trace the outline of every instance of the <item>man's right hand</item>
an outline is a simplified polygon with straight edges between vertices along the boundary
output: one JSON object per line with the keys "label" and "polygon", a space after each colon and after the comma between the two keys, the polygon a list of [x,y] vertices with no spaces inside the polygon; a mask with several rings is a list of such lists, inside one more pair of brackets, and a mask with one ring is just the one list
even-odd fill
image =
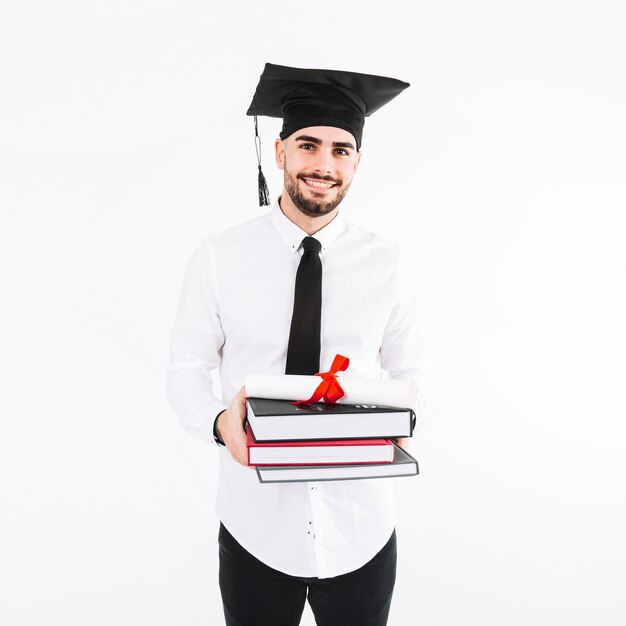
{"label": "man's right hand", "polygon": [[228,409],[220,414],[217,421],[217,426],[219,433],[227,448],[234,460],[244,466],[248,466],[247,436],[243,426],[247,414],[246,403],[247,397],[244,385],[234,397]]}

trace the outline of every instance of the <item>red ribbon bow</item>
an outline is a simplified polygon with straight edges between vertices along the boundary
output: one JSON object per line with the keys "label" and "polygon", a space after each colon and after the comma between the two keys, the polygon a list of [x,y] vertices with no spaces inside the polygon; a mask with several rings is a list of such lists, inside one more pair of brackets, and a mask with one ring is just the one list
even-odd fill
{"label": "red ribbon bow", "polygon": [[338,381],[336,375],[337,371],[345,371],[349,364],[349,358],[338,354],[334,358],[329,372],[319,372],[314,375],[322,377],[322,381],[308,400],[304,400],[292,402],[292,404],[307,404],[317,402],[323,397],[324,402],[333,404],[345,394]]}

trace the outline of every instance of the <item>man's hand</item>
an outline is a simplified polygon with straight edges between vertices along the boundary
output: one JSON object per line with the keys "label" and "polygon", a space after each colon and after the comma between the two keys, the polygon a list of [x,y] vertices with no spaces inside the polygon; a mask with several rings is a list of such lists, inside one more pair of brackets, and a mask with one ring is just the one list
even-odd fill
{"label": "man's hand", "polygon": [[408,453],[409,443],[409,438],[405,437],[401,437],[403,438],[398,438],[397,437],[396,442],[404,451],[405,449]]}
{"label": "man's hand", "polygon": [[248,466],[247,436],[243,426],[247,413],[246,404],[247,397],[244,385],[234,397],[228,409],[220,414],[217,421],[217,426],[219,433],[227,448],[234,460],[244,466]]}

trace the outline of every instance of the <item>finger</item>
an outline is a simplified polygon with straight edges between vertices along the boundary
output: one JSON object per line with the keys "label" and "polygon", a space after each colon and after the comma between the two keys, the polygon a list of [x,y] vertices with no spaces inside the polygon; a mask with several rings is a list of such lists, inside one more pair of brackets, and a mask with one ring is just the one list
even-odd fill
{"label": "finger", "polygon": [[235,451],[238,462],[246,467],[248,464],[248,456],[247,439],[244,435],[243,437],[238,437],[235,443]]}
{"label": "finger", "polygon": [[243,452],[238,446],[234,446],[231,452],[231,456],[236,463],[246,466],[247,464],[247,449]]}

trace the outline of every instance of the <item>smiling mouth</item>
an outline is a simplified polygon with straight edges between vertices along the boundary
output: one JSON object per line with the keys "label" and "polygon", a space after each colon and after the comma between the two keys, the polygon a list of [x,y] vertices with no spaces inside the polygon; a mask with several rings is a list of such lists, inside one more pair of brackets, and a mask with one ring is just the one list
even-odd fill
{"label": "smiling mouth", "polygon": [[307,187],[320,191],[325,191],[335,187],[338,183],[332,183],[327,181],[323,181],[318,179],[302,178]]}

